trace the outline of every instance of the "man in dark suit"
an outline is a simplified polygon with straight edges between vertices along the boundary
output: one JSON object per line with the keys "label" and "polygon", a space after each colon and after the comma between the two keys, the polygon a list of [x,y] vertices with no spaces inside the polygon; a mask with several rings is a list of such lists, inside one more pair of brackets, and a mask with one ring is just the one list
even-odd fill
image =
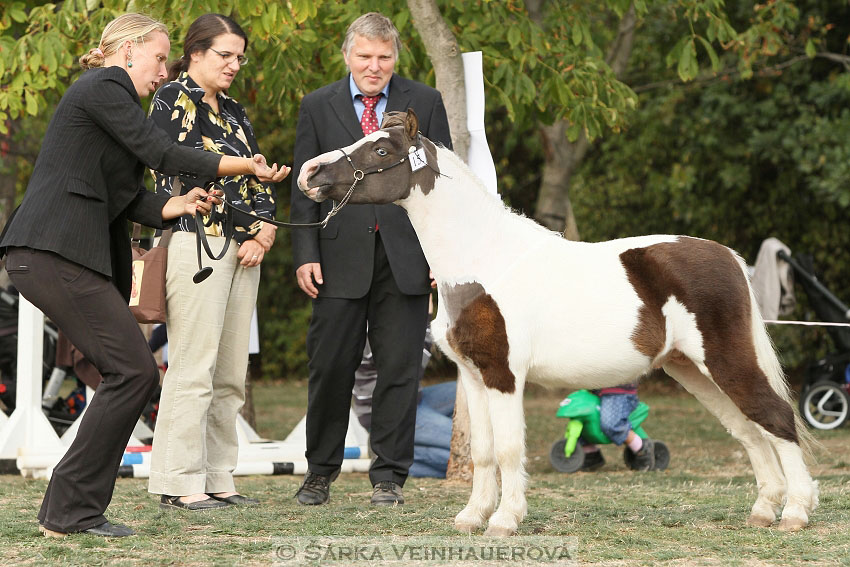
{"label": "man in dark suit", "polygon": [[[297,283],[313,300],[313,311],[307,338],[310,371],[307,418],[307,448],[308,472],[295,497],[305,506],[327,503],[330,483],[335,479],[342,463],[355,370],[360,363],[368,330],[378,374],[374,393],[370,444],[375,457],[369,473],[374,489],[371,502],[376,505],[403,505],[402,488],[412,462],[419,368],[427,320],[430,286],[429,267],[405,211],[394,204],[382,205],[347,205],[322,229],[297,230],[292,233]],[[304,97],[301,104],[296,135],[294,166],[296,172],[312,157],[350,144],[376,130],[385,111],[415,109],[423,135],[451,148],[448,120],[439,91],[392,73],[400,48],[398,32],[390,20],[378,13],[368,13],[353,22],[347,32],[341,51],[351,74]],[[316,222],[325,216],[332,203],[315,203],[302,194],[293,179],[290,220],[299,223]]]}

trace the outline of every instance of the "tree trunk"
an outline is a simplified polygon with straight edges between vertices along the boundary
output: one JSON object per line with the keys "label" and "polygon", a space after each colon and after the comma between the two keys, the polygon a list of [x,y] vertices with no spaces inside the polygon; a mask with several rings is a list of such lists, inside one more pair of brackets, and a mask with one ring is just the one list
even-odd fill
{"label": "tree trunk", "polygon": [[470,138],[467,126],[465,83],[462,57],[456,38],[443,19],[435,0],[408,0],[408,6],[411,13],[413,23],[421,38],[434,68],[436,80],[436,88],[441,92],[446,109],[452,138],[453,151],[466,162]]}
{"label": "tree trunk", "polygon": [[[462,57],[455,37],[443,19],[435,0],[407,0],[414,25],[422,39],[435,71],[437,89],[442,93],[451,132],[454,152],[466,162],[470,139],[467,123],[465,83]],[[449,463],[447,474],[447,479],[471,481],[472,464],[469,443],[470,435],[469,416],[464,392],[458,380]]]}
{"label": "tree trunk", "polygon": [[471,458],[470,443],[470,424],[467,401],[464,390],[458,378],[456,396],[450,452],[446,478],[450,480],[457,480],[465,482],[471,482],[474,465]]}
{"label": "tree trunk", "polygon": [[[569,142],[565,135],[570,123],[561,119],[550,126],[541,126],[540,130],[544,145],[544,162],[542,180],[535,211],[535,219],[549,228],[563,233],[568,240],[579,240],[579,234],[569,195],[569,186],[572,175],[580,165],[588,149],[588,142],[583,131],[575,142]],[[606,61],[611,67],[616,77],[620,78],[624,71],[632,48],[636,17],[633,3],[620,21],[617,36],[609,48]],[[526,0],[526,6],[533,21],[539,26],[544,27],[543,7],[544,0]]]}

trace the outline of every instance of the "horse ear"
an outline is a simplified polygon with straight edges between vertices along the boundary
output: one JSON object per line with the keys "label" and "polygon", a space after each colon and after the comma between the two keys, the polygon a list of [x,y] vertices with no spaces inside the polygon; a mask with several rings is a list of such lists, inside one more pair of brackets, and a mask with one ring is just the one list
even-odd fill
{"label": "horse ear", "polygon": [[416,136],[419,130],[418,123],[418,119],[415,112],[412,108],[408,108],[407,113],[405,120],[405,133],[409,140],[413,140]]}

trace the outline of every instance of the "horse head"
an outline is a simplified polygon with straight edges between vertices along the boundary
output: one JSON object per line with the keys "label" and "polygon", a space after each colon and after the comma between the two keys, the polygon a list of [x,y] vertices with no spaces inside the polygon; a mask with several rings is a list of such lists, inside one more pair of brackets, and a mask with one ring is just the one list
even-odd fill
{"label": "horse head", "polygon": [[298,186],[307,197],[318,202],[328,199],[342,201],[349,192],[348,202],[381,204],[398,202],[407,198],[413,189],[417,188],[426,194],[433,188],[438,174],[436,148],[432,142],[418,132],[418,118],[412,108],[405,112],[386,112],[381,129],[346,147],[323,154],[304,163],[298,176]]}

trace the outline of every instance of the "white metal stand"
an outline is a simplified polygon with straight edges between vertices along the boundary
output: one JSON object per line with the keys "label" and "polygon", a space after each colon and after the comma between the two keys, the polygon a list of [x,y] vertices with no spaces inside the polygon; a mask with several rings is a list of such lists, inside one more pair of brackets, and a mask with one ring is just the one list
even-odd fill
{"label": "white metal stand", "polygon": [[16,385],[16,409],[0,429],[0,458],[8,459],[15,458],[23,476],[43,477],[47,472],[39,467],[34,468],[30,466],[32,460],[40,461],[51,460],[55,463],[64,455],[66,448],[56,434],[42,410],[42,371],[44,315],[21,295],[19,299],[18,328],[18,355]]}

